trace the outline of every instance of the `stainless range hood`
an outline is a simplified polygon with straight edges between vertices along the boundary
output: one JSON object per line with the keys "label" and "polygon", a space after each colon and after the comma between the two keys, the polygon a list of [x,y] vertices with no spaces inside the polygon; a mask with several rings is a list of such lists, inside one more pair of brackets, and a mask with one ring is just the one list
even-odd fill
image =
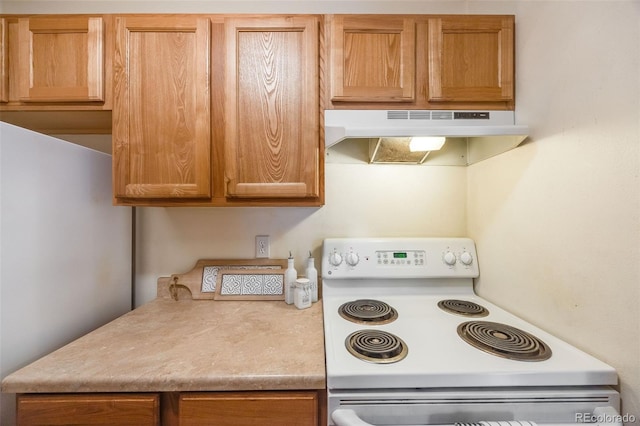
{"label": "stainless range hood", "polygon": [[[379,147],[383,139],[388,145],[392,138],[398,138],[398,150],[402,150],[402,145],[408,146],[407,139],[414,137],[435,136],[442,136],[447,138],[444,148],[457,150],[455,156],[456,160],[446,164],[457,165],[465,165],[472,164],[516,147],[527,137],[529,127],[515,124],[515,115],[513,111],[464,111],[442,110],[325,110],[325,147],[330,148],[337,144],[356,143],[364,140]],[[406,163],[402,156],[398,156],[398,161],[383,161],[395,163]],[[424,156],[428,159],[423,163],[428,164],[434,156]],[[434,160],[431,164],[443,164]],[[377,148],[368,151],[377,153]],[[371,157],[369,162],[378,162]]]}

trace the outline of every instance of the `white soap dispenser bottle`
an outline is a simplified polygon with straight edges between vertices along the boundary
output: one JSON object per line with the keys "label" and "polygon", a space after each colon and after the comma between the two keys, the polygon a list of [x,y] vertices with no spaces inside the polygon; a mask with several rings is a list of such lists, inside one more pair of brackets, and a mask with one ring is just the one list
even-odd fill
{"label": "white soap dispenser bottle", "polygon": [[288,259],[287,266],[285,273],[284,286],[285,302],[288,304],[294,304],[294,293],[297,276],[297,272],[294,266],[294,259],[290,251]]}
{"label": "white soap dispenser bottle", "polygon": [[309,257],[307,261],[306,273],[306,277],[310,280],[311,299],[313,303],[318,301],[318,272],[315,266],[315,262],[313,257],[311,251],[309,251]]}

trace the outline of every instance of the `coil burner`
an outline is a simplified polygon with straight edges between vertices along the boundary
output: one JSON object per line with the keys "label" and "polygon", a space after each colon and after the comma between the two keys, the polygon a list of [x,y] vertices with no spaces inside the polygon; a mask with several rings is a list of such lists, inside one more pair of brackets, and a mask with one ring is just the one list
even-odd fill
{"label": "coil burner", "polygon": [[438,307],[447,312],[459,315],[470,317],[484,317],[488,315],[489,311],[484,307],[474,302],[462,300],[453,299],[441,300],[443,301],[438,302]]}
{"label": "coil burner", "polygon": [[346,348],[354,356],[365,361],[376,363],[385,364],[397,362],[405,358],[408,352],[407,346],[403,340],[393,334],[379,330],[359,330],[349,335],[345,341]]}
{"label": "coil burner", "polygon": [[386,303],[381,301],[368,299],[361,299],[345,303],[339,307],[338,311],[341,317],[355,323],[361,324],[372,325],[386,324],[395,320],[398,316],[397,311]]}
{"label": "coil burner", "polygon": [[468,321],[459,325],[457,329],[458,335],[467,343],[479,349],[491,354],[513,360],[524,361],[542,361],[551,357],[552,353],[551,349],[542,341],[534,336],[526,332],[514,327],[499,323],[484,321]]}

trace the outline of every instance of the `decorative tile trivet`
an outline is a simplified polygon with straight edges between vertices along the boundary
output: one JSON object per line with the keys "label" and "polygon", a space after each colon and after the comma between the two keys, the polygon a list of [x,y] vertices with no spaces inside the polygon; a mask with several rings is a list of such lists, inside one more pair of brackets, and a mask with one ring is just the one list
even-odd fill
{"label": "decorative tile trivet", "polygon": [[272,269],[220,269],[217,274],[215,300],[284,300],[284,275],[285,271],[281,269],[276,270]]}

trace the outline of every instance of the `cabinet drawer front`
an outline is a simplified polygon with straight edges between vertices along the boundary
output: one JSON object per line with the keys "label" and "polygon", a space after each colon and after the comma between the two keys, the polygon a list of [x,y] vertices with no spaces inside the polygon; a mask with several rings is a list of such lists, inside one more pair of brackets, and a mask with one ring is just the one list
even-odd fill
{"label": "cabinet drawer front", "polygon": [[18,426],[53,425],[98,425],[121,426],[159,426],[159,396],[155,394],[105,394],[101,395],[89,394],[71,394],[69,395],[19,395],[17,401],[17,422]]}
{"label": "cabinet drawer front", "polygon": [[179,409],[180,426],[207,426],[211,425],[222,426],[253,426],[258,425],[299,426],[318,426],[318,400],[316,392],[273,392],[233,392],[184,394],[180,396]]}
{"label": "cabinet drawer front", "polygon": [[23,102],[104,102],[104,68],[103,64],[104,48],[104,25],[102,17],[66,17],[64,18],[19,18],[19,68],[20,72],[19,93],[19,100]]}

